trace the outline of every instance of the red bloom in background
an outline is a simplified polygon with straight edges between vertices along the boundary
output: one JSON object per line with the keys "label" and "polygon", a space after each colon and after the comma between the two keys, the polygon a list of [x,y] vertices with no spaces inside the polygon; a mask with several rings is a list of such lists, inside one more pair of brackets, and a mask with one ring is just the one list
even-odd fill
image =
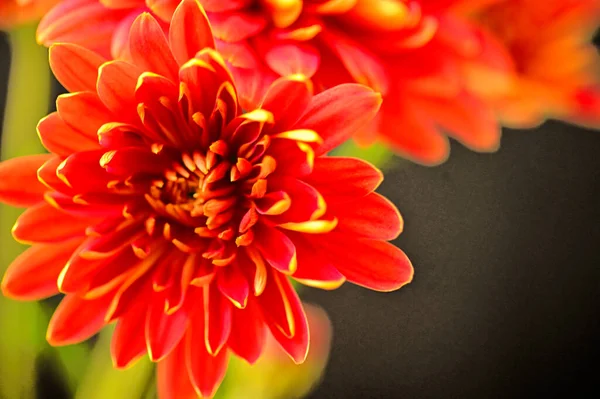
{"label": "red bloom in background", "polygon": [[600,60],[597,49],[591,41],[600,21],[600,0],[551,0],[541,3],[535,0],[500,0],[477,15],[481,23],[502,42],[514,62],[514,82],[508,95],[496,98],[496,106],[504,122],[509,125],[519,127],[531,127],[543,122],[548,116],[589,125],[600,126],[600,85],[599,74]]}
{"label": "red bloom in background", "polygon": [[50,60],[54,73],[71,94],[58,96],[57,111],[39,122],[39,136],[50,154],[12,159],[0,164],[0,199],[13,205],[29,207],[14,226],[15,238],[34,245],[13,262],[1,283],[4,294],[21,299],[38,299],[62,292],[66,294],[51,320],[47,337],[53,345],[69,344],[86,339],[110,322],[117,322],[111,350],[116,367],[124,367],[146,352],[158,365],[159,380],[171,386],[162,390],[164,398],[211,397],[225,374],[228,358],[232,353],[252,363],[261,355],[267,330],[296,363],[305,361],[310,335],[303,308],[287,277],[312,286],[334,290],[346,280],[382,292],[398,289],[412,279],[413,269],[403,252],[385,241],[398,236],[403,224],[395,206],[374,191],[383,178],[374,167],[358,159],[328,157],[324,154],[371,120],[379,109],[381,97],[370,89],[356,84],[342,85],[313,96],[310,83],[301,75],[278,79],[269,88],[259,108],[242,112],[230,73],[216,50],[205,14],[194,0],[184,0],[174,13],[167,40],[159,23],[147,12],[133,22],[128,43],[131,61],[107,61],[99,55],[71,43],[51,47]]}
{"label": "red bloom in background", "polygon": [[40,18],[54,5],[60,0],[2,0],[0,3],[0,29],[5,30],[17,25],[30,22]]}
{"label": "red bloom in background", "polygon": [[[291,0],[199,0],[207,11],[220,50],[232,67],[243,67],[261,72],[260,78],[242,79],[249,72],[233,68],[242,97],[255,105],[262,97],[269,84],[279,76],[300,73],[312,78],[318,91],[346,82],[358,82],[369,86],[384,95],[383,110],[372,124],[358,133],[362,141],[372,141],[377,133],[401,154],[427,164],[439,163],[447,157],[449,148],[446,132],[474,150],[491,151],[498,148],[500,133],[491,108],[469,84],[473,77],[486,80],[486,87],[494,93],[503,89],[503,73],[509,63],[492,38],[481,32],[462,15],[495,0],[480,1],[466,0]],[[66,0],[43,20],[39,29],[39,40],[47,45],[56,42],[76,42],[93,49],[102,43],[105,54],[110,44],[116,58],[124,55],[127,28],[140,10],[150,9],[166,24],[178,0],[154,1],[135,0],[127,1]]]}

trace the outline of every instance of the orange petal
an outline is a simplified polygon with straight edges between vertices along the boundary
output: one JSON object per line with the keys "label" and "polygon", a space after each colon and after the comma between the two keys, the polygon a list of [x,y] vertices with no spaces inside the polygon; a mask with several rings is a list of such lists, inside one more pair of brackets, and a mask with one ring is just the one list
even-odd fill
{"label": "orange petal", "polygon": [[215,46],[211,28],[207,16],[197,0],[185,0],[180,3],[175,12],[171,21],[169,33],[169,41],[174,58],[176,59],[180,66],[196,56],[195,55],[204,48],[214,48]]}
{"label": "orange petal", "polygon": [[[91,141],[97,142],[97,133],[99,128],[106,123],[112,122],[112,114],[104,105],[95,92],[79,92],[60,95],[56,101],[57,111],[64,122],[73,129],[79,132]],[[96,145],[96,148],[100,146]]]}
{"label": "orange petal", "polygon": [[173,81],[177,81],[178,66],[172,53],[162,29],[154,17],[148,13],[142,13],[134,22],[131,28],[130,35],[130,52],[134,64],[145,72],[147,71],[156,73]]}
{"label": "orange petal", "polygon": [[[146,0],[145,2],[148,8],[150,8],[152,12],[164,21],[168,22],[172,20],[171,19],[179,3],[179,0]],[[139,0],[133,0],[136,1],[139,3]],[[120,2],[122,1],[118,0]]]}
{"label": "orange petal", "polygon": [[[91,130],[86,125],[78,123],[79,119],[70,114],[71,123],[77,123],[78,127],[82,127],[83,130],[75,129],[68,125],[58,112],[54,112],[41,119],[37,126],[37,131],[42,143],[47,150],[62,157],[66,157],[78,151],[87,151],[99,148],[98,139],[95,131]],[[80,121],[84,121],[88,117],[82,117]],[[92,115],[96,110],[91,110]],[[82,111],[80,105],[78,111]],[[84,112],[89,111],[85,107]],[[69,106],[73,106],[72,102]],[[63,106],[65,105],[63,100]]]}
{"label": "orange petal", "polygon": [[[285,203],[289,203],[288,208],[280,214],[271,214],[267,219],[277,224],[304,222],[317,219],[324,215],[326,211],[327,205],[319,191],[309,184],[304,183],[303,181],[288,177],[280,179],[269,179],[269,189],[275,191],[281,191],[285,193],[289,199]],[[257,205],[261,202],[257,201]]]}
{"label": "orange petal", "polygon": [[367,87],[356,84],[342,84],[314,96],[306,112],[294,127],[298,129],[308,129],[316,131],[324,141],[321,145],[316,148],[316,154],[320,155],[332,149],[357,133],[373,119],[379,110],[382,101],[380,95]]}
{"label": "orange petal", "polygon": [[96,334],[105,325],[104,318],[113,296],[109,294],[97,299],[91,300],[85,300],[75,295],[66,295],[57,308],[50,320],[46,337],[49,343],[54,346],[60,346],[78,343],[87,339]]}
{"label": "orange petal", "polygon": [[80,238],[54,244],[38,244],[28,249],[17,257],[8,268],[2,280],[2,291],[4,295],[15,299],[30,300],[39,300],[54,295],[58,293],[57,279],[61,271],[65,266],[74,251],[81,242]]}
{"label": "orange petal", "polygon": [[102,63],[106,61],[103,57],[87,49],[75,44],[67,43],[54,44],[50,49],[49,55],[50,65],[58,81],[70,92],[88,91],[95,92],[98,75],[98,70]]}
{"label": "orange petal", "polygon": [[123,61],[109,61],[100,67],[97,85],[97,92],[99,97],[107,108],[116,116],[114,121],[137,124],[139,124],[139,118],[137,112],[137,103],[135,100],[135,90],[138,79],[142,72],[140,69],[133,65]]}
{"label": "orange petal", "polygon": [[373,192],[364,197],[351,200],[347,202],[340,202],[329,208],[329,212],[333,215],[338,218],[337,231],[354,235],[360,237],[384,240],[392,240],[396,238],[402,230],[403,224],[402,218],[395,205],[381,195]]}
{"label": "orange petal", "polygon": [[335,266],[346,278],[350,282],[373,290],[385,292],[396,290],[411,282],[413,275],[413,268],[407,256],[399,249],[393,245],[384,241],[361,238],[356,239],[352,236],[334,232],[329,234],[321,240],[320,244],[329,254],[330,259],[334,262]]}
{"label": "orange petal", "polygon": [[13,228],[13,236],[18,240],[24,242],[57,242],[72,238],[85,235],[85,229],[95,220],[86,218],[77,218],[69,214],[57,209],[46,203],[41,203],[26,210],[19,218]]}
{"label": "orange petal", "polygon": [[37,170],[47,161],[52,157],[48,154],[40,154],[21,157],[10,159],[0,163],[0,201],[12,206],[23,207],[27,207],[32,206],[42,201],[47,188],[37,179]]}

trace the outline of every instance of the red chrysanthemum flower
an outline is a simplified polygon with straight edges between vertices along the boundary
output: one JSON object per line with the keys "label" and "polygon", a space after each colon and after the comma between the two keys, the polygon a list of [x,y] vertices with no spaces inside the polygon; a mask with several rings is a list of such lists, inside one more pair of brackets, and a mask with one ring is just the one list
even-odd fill
{"label": "red chrysanthemum flower", "polygon": [[216,50],[205,14],[195,0],[184,0],[174,13],[167,40],[159,23],[148,13],[141,14],[132,25],[128,43],[131,61],[106,61],[99,55],[71,43],[52,46],[49,59],[54,73],[71,94],[58,96],[57,110],[39,123],[40,140],[52,154],[16,158],[0,164],[0,200],[27,208],[12,230],[19,241],[35,244],[15,260],[4,277],[1,288],[8,297],[38,299],[62,292],[66,294],[50,322],[47,338],[54,345],[74,343],[88,338],[108,323],[117,322],[112,349],[115,366],[124,367],[146,352],[158,365],[159,381],[168,381],[172,388],[162,390],[162,399],[212,395],[223,378],[231,352],[253,363],[261,353],[266,330],[296,362],[303,362],[309,346],[309,334],[303,308],[287,276],[302,283],[326,289],[336,288],[346,280],[375,290],[394,291],[410,281],[414,270],[403,252],[386,241],[397,237],[403,225],[398,210],[374,191],[383,178],[374,167],[358,159],[328,157],[324,154],[373,118],[381,103],[380,95],[359,84],[342,85],[312,96],[310,82],[301,76],[281,78],[270,87],[259,108],[242,112],[230,73]]}
{"label": "red chrysanthemum flower", "polygon": [[[372,141],[376,132],[401,154],[428,164],[439,163],[446,158],[450,147],[443,131],[475,150],[490,151],[498,147],[500,134],[492,109],[479,97],[480,79],[486,79],[486,89],[501,90],[504,82],[501,78],[508,63],[494,41],[471,25],[462,15],[495,0],[478,1],[462,0],[199,0],[206,9],[217,40],[217,46],[230,65],[262,71],[261,79],[246,80],[238,77],[238,88],[244,98],[249,97],[256,104],[270,83],[279,76],[301,73],[313,79],[316,89],[321,90],[346,82],[362,83],[383,94],[385,99],[381,113],[371,126],[358,133],[363,140]],[[178,0],[153,1],[136,0],[126,1],[66,0],[41,22],[38,40],[48,45],[54,42],[68,41],[83,44],[92,49],[103,43],[105,53],[110,43],[114,57],[122,57],[126,52],[126,32],[134,17],[142,9],[152,10],[166,24]],[[474,91],[469,82],[471,75],[476,77],[478,90]]]}
{"label": "red chrysanthemum flower", "polygon": [[0,0],[0,30],[4,30],[25,23],[41,18],[46,12],[56,4],[60,0]]}
{"label": "red chrysanthemum flower", "polygon": [[504,122],[515,127],[531,127],[542,123],[548,116],[594,126],[600,126],[600,60],[597,49],[591,41],[600,23],[600,0],[548,0],[541,5],[537,0],[500,0],[477,15],[482,24],[505,45],[514,62],[514,83],[507,95],[497,99],[497,107]]}

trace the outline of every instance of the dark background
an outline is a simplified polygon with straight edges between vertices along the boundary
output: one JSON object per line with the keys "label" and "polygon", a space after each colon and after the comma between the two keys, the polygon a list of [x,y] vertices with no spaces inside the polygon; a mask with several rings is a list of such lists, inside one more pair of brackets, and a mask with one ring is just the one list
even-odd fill
{"label": "dark background", "polygon": [[[600,133],[552,122],[532,131],[505,131],[501,150],[495,154],[477,154],[453,144],[451,159],[441,167],[427,168],[406,163],[388,172],[380,191],[399,207],[405,219],[405,231],[396,242],[412,259],[416,272],[414,282],[396,293],[382,294],[347,285],[335,292],[305,290],[306,300],[320,304],[328,311],[334,326],[333,351],[324,379],[310,399],[363,398],[490,398],[556,396],[581,397],[600,393],[598,360],[600,328],[600,206],[597,191],[600,181]],[[5,37],[0,35],[0,122],[2,118],[9,58]],[[40,392],[47,398],[62,398],[49,369],[41,364]]]}

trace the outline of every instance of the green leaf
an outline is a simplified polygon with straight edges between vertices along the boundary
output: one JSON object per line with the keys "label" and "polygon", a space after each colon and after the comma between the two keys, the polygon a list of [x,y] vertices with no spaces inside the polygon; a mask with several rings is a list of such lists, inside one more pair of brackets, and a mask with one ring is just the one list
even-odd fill
{"label": "green leaf", "polygon": [[348,140],[340,146],[335,149],[330,154],[334,156],[352,157],[359,158],[369,162],[380,169],[387,169],[394,166],[394,164],[403,161],[399,158],[395,157],[393,152],[386,146],[380,142],[377,142],[367,147],[358,146],[354,140]]}

